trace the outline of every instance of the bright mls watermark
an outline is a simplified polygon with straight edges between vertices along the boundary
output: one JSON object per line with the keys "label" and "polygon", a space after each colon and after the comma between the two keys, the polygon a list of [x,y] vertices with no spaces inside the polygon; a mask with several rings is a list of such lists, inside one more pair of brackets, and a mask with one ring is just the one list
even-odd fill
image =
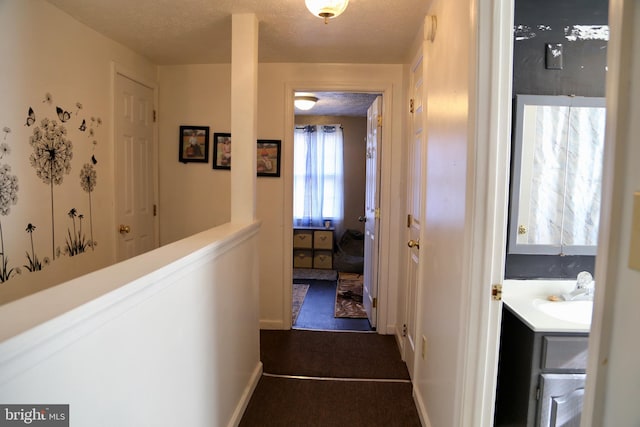
{"label": "bright mls watermark", "polygon": [[19,426],[58,427],[69,427],[69,404],[42,405],[22,405],[16,404],[4,405],[0,404],[0,427]]}

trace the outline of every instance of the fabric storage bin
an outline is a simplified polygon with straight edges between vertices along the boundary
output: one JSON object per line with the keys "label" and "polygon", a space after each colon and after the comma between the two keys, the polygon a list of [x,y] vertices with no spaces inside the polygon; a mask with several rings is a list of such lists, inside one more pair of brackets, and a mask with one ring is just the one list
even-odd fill
{"label": "fabric storage bin", "polygon": [[314,253],[313,262],[313,268],[320,269],[332,269],[332,252],[327,250],[319,250],[321,251],[316,250]]}
{"label": "fabric storage bin", "polygon": [[320,249],[333,250],[333,231],[325,230],[315,230],[313,239],[314,241],[313,249]]}
{"label": "fabric storage bin", "polygon": [[294,255],[293,264],[294,268],[313,268],[313,258],[311,250],[295,250]]}
{"label": "fabric storage bin", "polygon": [[313,232],[310,230],[294,230],[293,237],[293,248],[306,248],[311,249],[313,246]]}

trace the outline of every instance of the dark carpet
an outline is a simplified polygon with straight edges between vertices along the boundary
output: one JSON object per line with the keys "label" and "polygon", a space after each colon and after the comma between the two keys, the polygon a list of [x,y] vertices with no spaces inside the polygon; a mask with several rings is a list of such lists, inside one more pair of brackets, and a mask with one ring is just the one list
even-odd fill
{"label": "dark carpet", "polygon": [[243,427],[269,427],[273,426],[310,427],[354,427],[363,426],[405,427],[420,426],[419,417],[412,398],[412,387],[410,383],[386,383],[364,382],[324,381],[288,379],[263,376],[258,385],[239,425]]}
{"label": "dark carpet", "polygon": [[260,334],[261,358],[265,373],[287,375],[346,378],[405,379],[409,379],[408,371],[401,357],[394,337],[390,335],[381,335],[373,333],[341,332],[326,332],[295,330],[288,331],[274,330],[262,330]]}

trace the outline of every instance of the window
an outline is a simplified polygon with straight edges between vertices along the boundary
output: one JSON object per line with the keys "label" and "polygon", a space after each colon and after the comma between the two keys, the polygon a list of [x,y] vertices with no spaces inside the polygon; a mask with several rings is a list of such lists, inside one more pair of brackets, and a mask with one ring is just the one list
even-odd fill
{"label": "window", "polygon": [[342,221],[343,215],[343,133],[340,125],[308,126],[296,126],[294,134],[294,195],[293,199],[294,209],[294,225],[303,226],[322,226],[324,220],[330,219],[335,226]]}

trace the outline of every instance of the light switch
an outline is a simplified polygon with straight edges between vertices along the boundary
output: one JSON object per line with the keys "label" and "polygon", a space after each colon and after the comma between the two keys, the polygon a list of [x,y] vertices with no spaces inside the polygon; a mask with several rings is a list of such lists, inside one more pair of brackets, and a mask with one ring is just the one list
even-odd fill
{"label": "light switch", "polygon": [[634,197],[632,218],[631,231],[631,240],[629,254],[629,268],[640,271],[640,192],[635,192]]}

